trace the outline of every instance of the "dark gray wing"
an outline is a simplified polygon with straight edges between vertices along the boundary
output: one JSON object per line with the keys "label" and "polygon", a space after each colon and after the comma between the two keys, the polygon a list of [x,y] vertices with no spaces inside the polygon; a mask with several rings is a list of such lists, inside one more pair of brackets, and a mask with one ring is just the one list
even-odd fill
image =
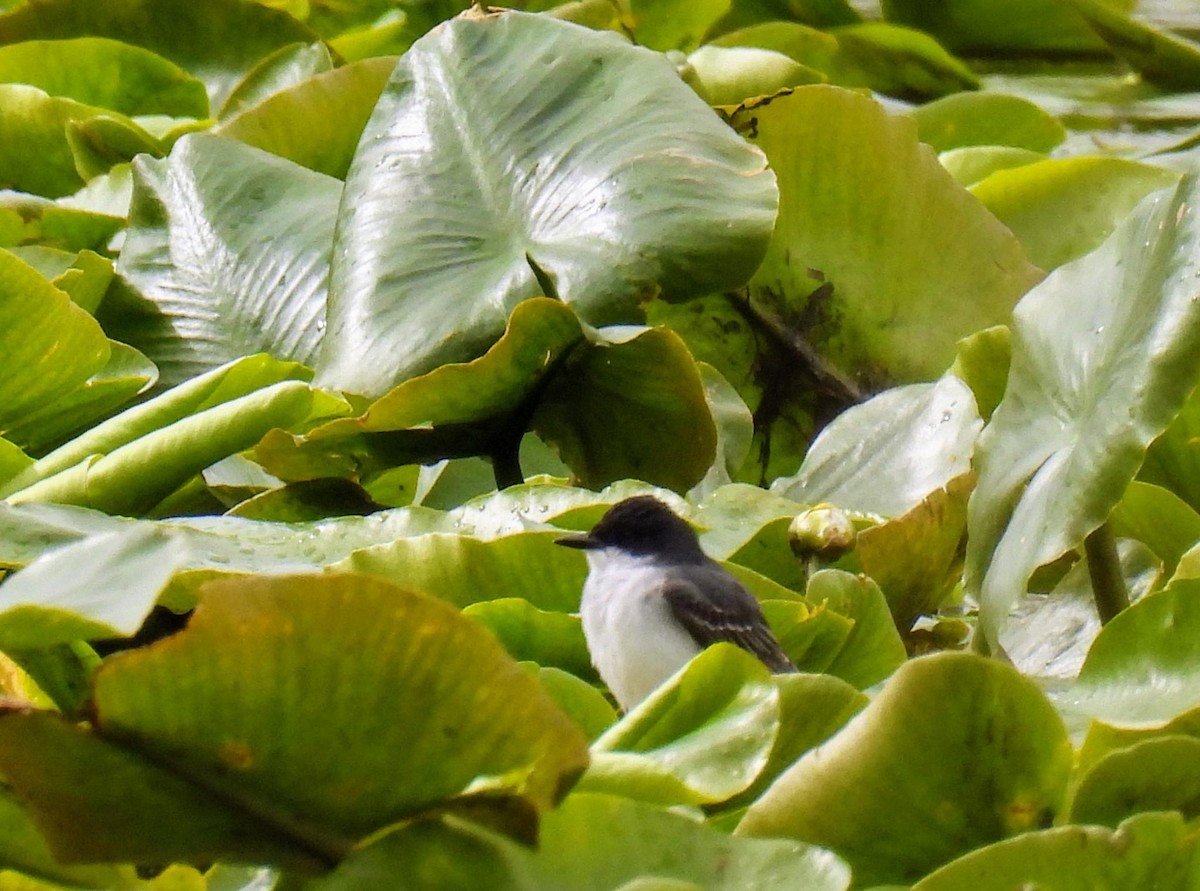
{"label": "dark gray wing", "polygon": [[664,586],[662,593],[674,616],[700,646],[705,647],[718,642],[730,642],[753,654],[774,673],[794,672],[798,670],[782,650],[767,624],[757,601],[740,582],[716,563],[710,565],[689,567],[689,578],[673,580]]}

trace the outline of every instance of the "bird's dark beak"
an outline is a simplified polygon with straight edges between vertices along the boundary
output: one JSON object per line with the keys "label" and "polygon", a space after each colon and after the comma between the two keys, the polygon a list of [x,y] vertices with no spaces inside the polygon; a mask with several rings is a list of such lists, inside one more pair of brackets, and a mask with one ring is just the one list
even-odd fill
{"label": "bird's dark beak", "polygon": [[578,533],[561,537],[555,540],[555,544],[576,549],[594,549],[598,547],[598,543],[587,534]]}

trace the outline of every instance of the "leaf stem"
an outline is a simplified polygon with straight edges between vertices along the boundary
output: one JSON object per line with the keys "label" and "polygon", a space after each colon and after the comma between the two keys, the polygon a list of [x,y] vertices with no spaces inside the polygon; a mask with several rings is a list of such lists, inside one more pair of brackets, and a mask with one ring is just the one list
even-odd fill
{"label": "leaf stem", "polygon": [[1107,521],[1085,538],[1084,547],[1094,598],[1101,623],[1105,624],[1129,605],[1129,597],[1114,536]]}

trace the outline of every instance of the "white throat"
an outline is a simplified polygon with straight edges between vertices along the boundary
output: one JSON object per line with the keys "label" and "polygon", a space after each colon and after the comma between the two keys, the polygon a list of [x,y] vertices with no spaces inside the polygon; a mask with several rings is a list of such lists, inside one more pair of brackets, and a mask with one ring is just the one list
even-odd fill
{"label": "white throat", "polygon": [[615,548],[586,550],[589,572],[583,591],[581,613],[583,628],[593,664],[623,709],[628,710],[637,704],[699,652],[701,648],[675,619],[661,592],[669,569],[650,557],[636,556]]}

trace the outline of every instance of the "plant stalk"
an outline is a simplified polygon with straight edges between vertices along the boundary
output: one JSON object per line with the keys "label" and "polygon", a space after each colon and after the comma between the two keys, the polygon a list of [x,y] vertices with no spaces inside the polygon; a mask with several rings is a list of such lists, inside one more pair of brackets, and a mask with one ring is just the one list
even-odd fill
{"label": "plant stalk", "polygon": [[1129,605],[1129,597],[1114,536],[1108,524],[1104,523],[1085,538],[1084,547],[1094,598],[1101,623],[1105,624]]}

